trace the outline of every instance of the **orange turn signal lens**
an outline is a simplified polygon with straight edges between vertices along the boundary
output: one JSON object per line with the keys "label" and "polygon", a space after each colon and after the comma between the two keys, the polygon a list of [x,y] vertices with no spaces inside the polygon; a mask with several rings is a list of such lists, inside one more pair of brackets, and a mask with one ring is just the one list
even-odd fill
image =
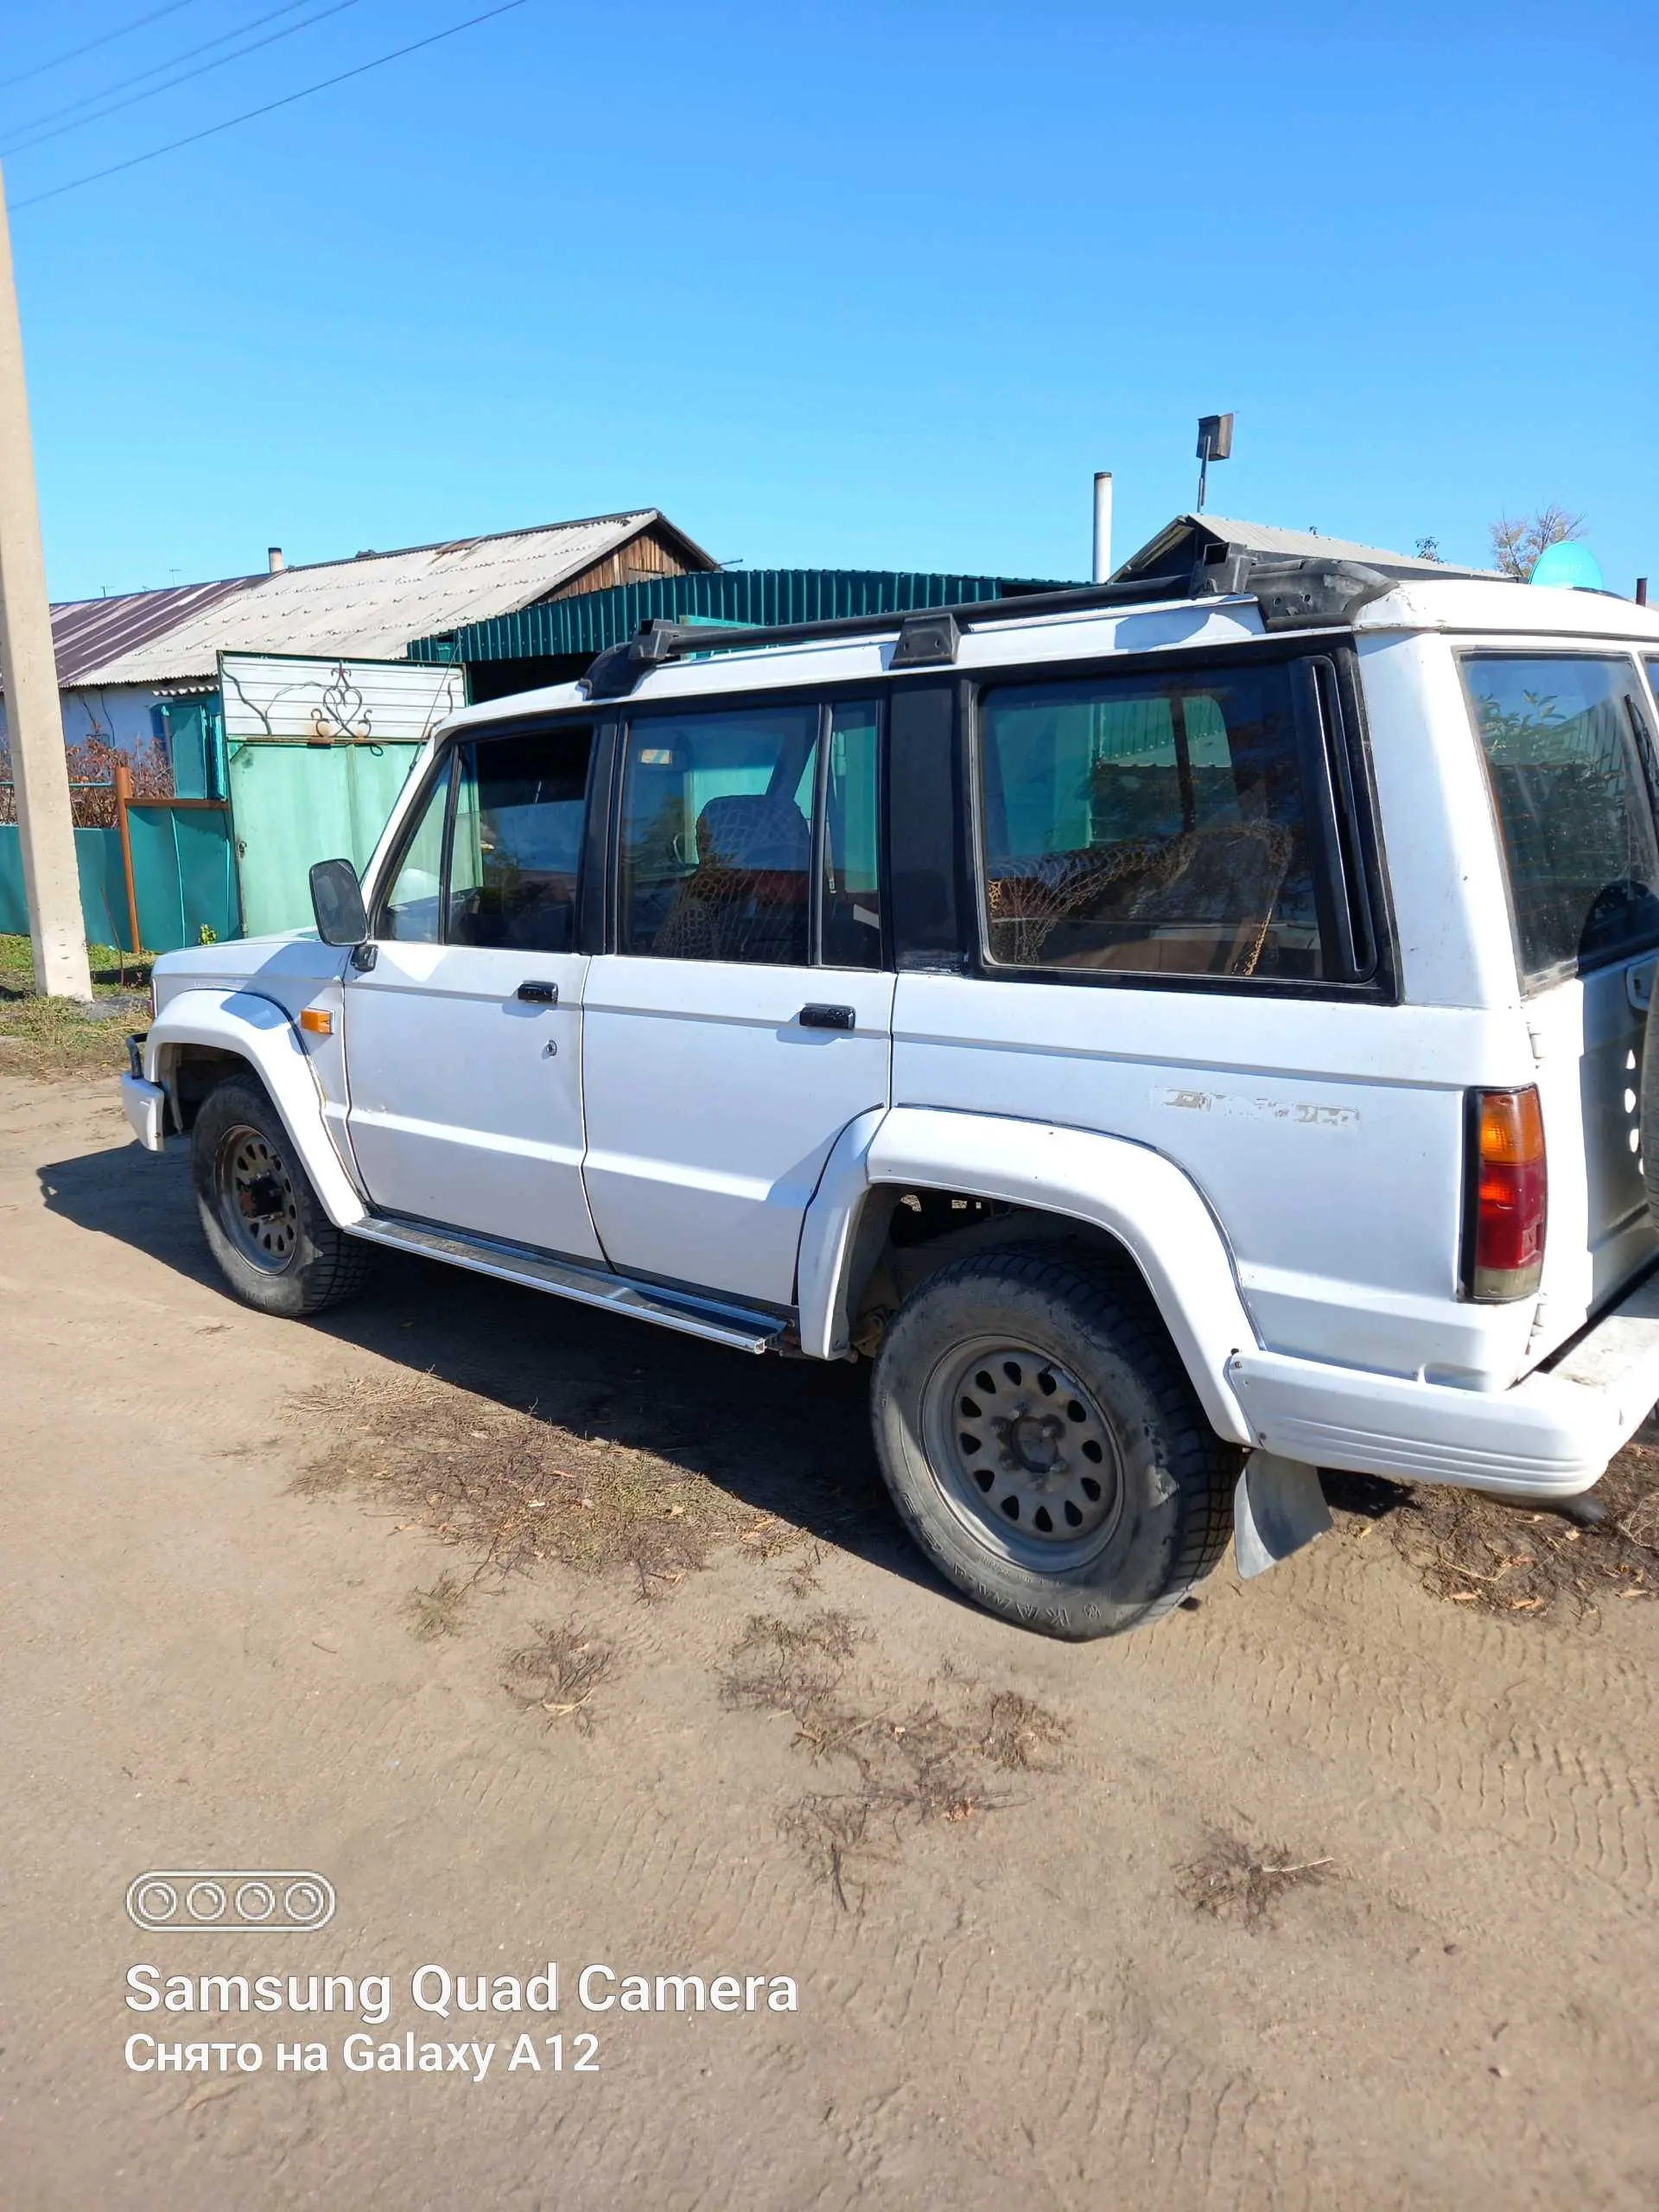
{"label": "orange turn signal lens", "polygon": [[332,1013],[323,1009],[308,1007],[302,1011],[298,1024],[302,1031],[314,1035],[327,1036],[333,1034],[334,1024]]}

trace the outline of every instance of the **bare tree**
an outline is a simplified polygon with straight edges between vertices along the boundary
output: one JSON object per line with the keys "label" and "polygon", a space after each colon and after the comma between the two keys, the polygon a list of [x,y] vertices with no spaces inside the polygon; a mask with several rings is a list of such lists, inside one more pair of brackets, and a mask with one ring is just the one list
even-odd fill
{"label": "bare tree", "polygon": [[1550,501],[1532,515],[1514,518],[1505,517],[1491,525],[1490,537],[1494,563],[1504,575],[1522,582],[1529,582],[1540,556],[1549,545],[1580,537],[1584,527],[1585,516],[1573,514],[1557,501]]}
{"label": "bare tree", "polygon": [[1443,556],[1440,553],[1438,538],[1433,536],[1421,536],[1415,540],[1415,551],[1418,557],[1436,563],[1443,563]]}

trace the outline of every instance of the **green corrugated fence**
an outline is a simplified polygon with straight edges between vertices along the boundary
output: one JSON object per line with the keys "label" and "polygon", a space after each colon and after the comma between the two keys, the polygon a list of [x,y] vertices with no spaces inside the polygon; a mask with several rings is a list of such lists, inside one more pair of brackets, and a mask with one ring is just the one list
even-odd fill
{"label": "green corrugated fence", "polygon": [[[239,922],[230,817],[225,810],[134,804],[128,810],[135,883],[143,949],[160,952],[200,942],[205,929],[221,940],[238,934]],[[90,941],[131,949],[118,830],[111,827],[74,830],[84,927]],[[0,824],[0,932],[24,933],[29,929],[18,827]]]}

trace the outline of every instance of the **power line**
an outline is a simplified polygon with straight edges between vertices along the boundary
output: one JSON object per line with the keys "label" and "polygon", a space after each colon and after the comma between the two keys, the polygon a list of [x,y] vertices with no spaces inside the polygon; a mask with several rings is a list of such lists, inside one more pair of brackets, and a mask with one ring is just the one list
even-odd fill
{"label": "power line", "polygon": [[168,0],[167,4],[102,35],[84,44],[0,81],[0,89],[4,89],[49,71],[193,3],[193,0]]}
{"label": "power line", "polygon": [[14,212],[44,202],[247,123],[448,39],[528,3],[526,0],[503,0],[503,4],[308,87],[115,164],[14,203]]}
{"label": "power line", "polygon": [[124,92],[217,47],[241,36],[279,16],[307,4],[307,0],[283,0],[283,5],[250,22],[203,41],[159,63],[78,98],[16,126],[20,131],[31,132],[92,105],[102,99]]}
{"label": "power line", "polygon": [[[169,90],[302,30],[348,7],[360,3],[359,0],[335,0],[334,4],[310,16],[208,61],[160,84],[72,120],[15,142],[3,149],[6,154],[26,150],[77,129],[86,127],[152,97],[157,97]],[[273,16],[291,13],[295,6],[304,4],[304,0],[286,0],[286,4],[273,12]],[[273,19],[269,15],[245,27],[249,30]]]}

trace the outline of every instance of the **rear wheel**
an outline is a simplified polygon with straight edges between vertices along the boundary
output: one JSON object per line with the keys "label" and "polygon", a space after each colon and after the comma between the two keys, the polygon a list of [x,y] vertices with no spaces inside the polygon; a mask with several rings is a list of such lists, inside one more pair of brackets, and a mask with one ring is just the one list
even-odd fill
{"label": "rear wheel", "polygon": [[1082,1639],[1122,1632],[1160,1618],[1218,1562],[1232,1529],[1232,1493],[1242,1457],[1210,1429],[1161,1326],[1084,1260],[1046,1251],[1010,1249],[968,1256],[931,1276],[902,1306],[883,1339],[872,1389],[876,1443],[888,1485],[912,1535],[945,1575],[992,1612],[1059,1637]]}
{"label": "rear wheel", "polygon": [[192,1168],[200,1218],[209,1249],[232,1289],[246,1305],[285,1318],[303,1318],[343,1300],[359,1288],[368,1272],[369,1255],[360,1243],[344,1235],[327,1219],[267,1092],[252,1077],[235,1077],[219,1084],[199,1108],[192,1132]]}

